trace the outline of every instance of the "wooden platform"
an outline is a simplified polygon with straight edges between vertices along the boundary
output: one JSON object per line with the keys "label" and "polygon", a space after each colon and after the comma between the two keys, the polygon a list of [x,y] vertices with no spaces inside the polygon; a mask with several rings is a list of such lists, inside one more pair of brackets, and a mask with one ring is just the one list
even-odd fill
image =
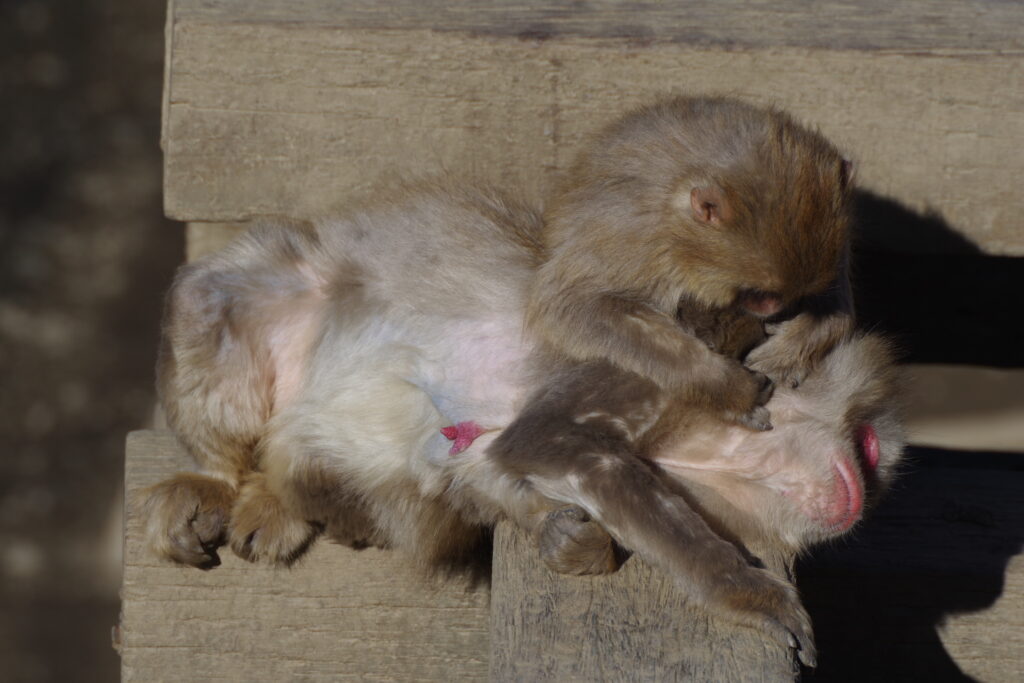
{"label": "wooden platform", "polygon": [[[156,563],[140,544],[140,518],[128,507],[120,646],[124,681],[443,680],[560,681],[730,680],[791,681],[792,663],[786,651],[761,641],[755,632],[718,623],[686,605],[667,578],[631,558],[619,575],[589,579],[556,576],[540,565],[533,544],[507,526],[499,528],[495,546],[493,583],[470,589],[461,584],[432,583],[414,573],[394,554],[375,550],[355,551],[322,541],[291,570],[249,565],[223,550],[221,566],[206,572]],[[983,681],[1022,680],[1024,661],[1024,466],[1007,455],[917,452],[918,464],[898,483],[898,491],[852,539],[817,554],[799,567],[800,584],[816,626],[821,661],[814,681],[885,680],[961,680],[964,673]],[[189,460],[167,432],[135,432],[128,440],[125,487],[129,493],[189,466]]]}
{"label": "wooden platform", "polygon": [[168,26],[164,131],[166,211],[170,217],[188,221],[233,221],[261,213],[304,213],[335,207],[393,174],[432,173],[442,166],[524,186],[538,197],[570,160],[586,134],[633,106],[669,92],[729,93],[756,102],[774,102],[818,126],[854,157],[862,187],[916,211],[935,214],[989,253],[1024,255],[1020,221],[1024,198],[1011,180],[1024,172],[1020,143],[1024,136],[1024,5],[988,0],[977,2],[844,2],[809,11],[805,3],[784,0],[767,4],[738,2],[636,3],[601,0],[578,4],[543,2],[510,5],[500,0],[478,0],[457,4],[403,0],[337,3],[332,0],[172,0]]}
{"label": "wooden platform", "polygon": [[[914,366],[910,423],[915,442],[961,451],[916,450],[914,464],[880,513],[849,542],[816,554],[800,566],[800,585],[815,621],[821,657],[813,680],[1024,680],[1024,457],[978,450],[1024,451],[1024,361],[1007,312],[1024,283],[1024,246],[1024,197],[1014,180],[1024,175],[1024,4],[1002,2],[838,2],[814,7],[792,0],[769,3],[502,2],[275,0],[171,0],[168,16],[163,138],[166,212],[189,223],[190,259],[219,246],[248,218],[265,212],[301,216],[336,209],[396,178],[448,170],[522,188],[539,200],[589,133],[632,106],[669,93],[723,93],[784,107],[837,141],[857,163],[861,307],[868,324],[903,339]],[[526,540],[505,527],[497,530],[491,586],[427,584],[391,554],[319,544],[291,571],[253,567],[224,552],[222,566],[207,572],[155,564],[139,547],[139,521],[128,507],[121,643],[124,680],[238,680],[792,680],[795,674],[789,653],[688,609],[665,579],[632,559],[618,576],[570,580],[544,571]],[[142,431],[129,437],[126,473],[129,492],[188,464],[168,434]]]}

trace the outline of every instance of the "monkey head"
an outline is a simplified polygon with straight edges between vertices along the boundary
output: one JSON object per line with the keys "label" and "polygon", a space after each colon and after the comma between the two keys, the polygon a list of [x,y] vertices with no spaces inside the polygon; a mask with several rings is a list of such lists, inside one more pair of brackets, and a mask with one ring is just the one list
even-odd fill
{"label": "monkey head", "polygon": [[755,432],[723,423],[712,416],[690,418],[690,423],[657,446],[651,458],[686,489],[721,535],[741,540],[745,545],[798,550],[849,531],[894,479],[904,443],[900,419],[898,374],[887,343],[875,335],[858,335],[833,350],[799,388],[779,387],[769,403],[775,428],[768,432]]}
{"label": "monkey head", "polygon": [[837,280],[848,243],[852,165],[823,136],[802,126],[780,110],[759,108],[726,98],[679,98],[638,110],[605,129],[581,155],[560,196],[552,202],[549,212],[549,248],[554,258],[572,259],[574,268],[586,269],[586,262],[617,264],[606,273],[627,294],[637,294],[668,310],[684,293],[714,308],[737,305],[761,317],[772,316],[803,297],[824,292]]}

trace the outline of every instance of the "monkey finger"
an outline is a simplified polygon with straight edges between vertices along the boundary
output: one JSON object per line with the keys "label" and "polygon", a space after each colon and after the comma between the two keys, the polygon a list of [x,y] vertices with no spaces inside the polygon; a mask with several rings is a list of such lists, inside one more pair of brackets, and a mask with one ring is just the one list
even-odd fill
{"label": "monkey finger", "polygon": [[243,485],[232,513],[228,531],[228,542],[233,551],[241,558],[251,562],[265,561],[282,566],[290,566],[305,552],[320,532],[320,527],[297,516],[272,492],[268,489],[263,475],[253,475]]}
{"label": "monkey finger", "polygon": [[140,506],[140,515],[145,518],[147,540],[158,555],[175,562],[205,569],[217,566],[220,562],[216,549],[225,542],[225,531],[234,494],[230,486],[223,481],[199,474],[183,473],[138,493],[137,499]]}
{"label": "monkey finger", "polygon": [[774,640],[795,650],[799,661],[805,666],[813,668],[817,666],[816,649],[810,620],[802,606],[797,604],[790,613],[766,618],[765,623],[765,630]]}
{"label": "monkey finger", "polygon": [[774,392],[775,384],[768,376],[760,372],[752,371],[756,383],[758,388],[755,400],[755,405],[759,406],[763,406],[768,403]]}

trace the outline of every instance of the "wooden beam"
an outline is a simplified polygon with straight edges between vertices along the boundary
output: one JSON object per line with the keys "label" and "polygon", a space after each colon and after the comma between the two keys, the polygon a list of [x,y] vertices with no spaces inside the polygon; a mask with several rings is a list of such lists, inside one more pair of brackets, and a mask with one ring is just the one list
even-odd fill
{"label": "wooden beam", "polygon": [[674,42],[695,45],[717,45],[730,48],[795,46],[841,49],[912,51],[943,49],[1008,51],[1024,49],[1024,34],[1020,31],[1024,10],[1019,3],[991,0],[958,1],[906,0],[896,3],[875,0],[818,2],[811,6],[798,0],[751,3],[745,0],[690,0],[686,3],[646,2],[615,0],[509,2],[505,0],[477,0],[439,3],[420,0],[358,0],[341,3],[327,0],[176,0],[180,17],[195,21],[280,23],[296,26],[319,24],[362,29],[423,29],[526,39],[548,39],[570,36]]}
{"label": "wooden beam", "polygon": [[[335,210],[392,178],[435,172],[442,167],[524,188],[531,196],[541,197],[589,132],[633,106],[670,92],[723,93],[784,107],[819,127],[855,159],[862,187],[910,212],[929,216],[992,254],[1024,254],[1024,197],[1008,179],[1024,175],[1024,157],[1017,152],[1024,135],[1024,59],[1020,51],[1023,4],[995,2],[933,4],[914,2],[886,6],[885,21],[878,21],[880,5],[834,4],[835,13],[793,2],[746,5],[641,3],[587,2],[585,12],[571,12],[555,2],[541,10],[513,10],[503,3],[338,3],[322,0],[299,3],[175,0],[169,20],[170,59],[165,94],[165,204],[168,215],[182,220],[233,221],[264,213],[307,214]],[[539,22],[548,27],[539,33],[526,27]],[[650,29],[658,39],[637,38]]]}

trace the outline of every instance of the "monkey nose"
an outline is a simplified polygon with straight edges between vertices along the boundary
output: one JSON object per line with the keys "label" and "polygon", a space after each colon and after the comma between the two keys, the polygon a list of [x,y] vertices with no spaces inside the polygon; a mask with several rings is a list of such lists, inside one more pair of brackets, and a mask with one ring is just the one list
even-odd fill
{"label": "monkey nose", "polygon": [[739,301],[740,305],[749,312],[762,317],[769,317],[781,311],[783,307],[783,303],[782,299],[778,294],[754,290],[742,292]]}

